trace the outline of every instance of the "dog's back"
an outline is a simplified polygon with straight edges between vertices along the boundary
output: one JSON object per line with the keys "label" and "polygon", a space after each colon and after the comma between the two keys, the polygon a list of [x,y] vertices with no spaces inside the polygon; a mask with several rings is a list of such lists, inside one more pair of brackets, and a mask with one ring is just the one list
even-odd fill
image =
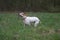
{"label": "dog's back", "polygon": [[28,17],[24,20],[29,20],[30,22],[39,21],[40,21],[39,18],[35,17]]}

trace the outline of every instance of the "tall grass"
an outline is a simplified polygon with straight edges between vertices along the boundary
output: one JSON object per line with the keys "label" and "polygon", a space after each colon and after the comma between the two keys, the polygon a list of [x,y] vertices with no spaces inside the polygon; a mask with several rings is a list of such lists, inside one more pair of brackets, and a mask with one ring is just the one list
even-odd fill
{"label": "tall grass", "polygon": [[38,27],[32,27],[34,26],[29,27],[29,26],[24,27],[23,25],[22,18],[20,17],[18,17],[18,13],[12,13],[6,12],[8,13],[4,12],[2,13],[0,13],[0,40],[60,40],[60,14],[58,13],[45,13],[35,12],[37,13],[32,12],[28,12],[27,15],[31,16],[35,16],[39,17],[40,21],[41,19],[41,25],[40,23]]}

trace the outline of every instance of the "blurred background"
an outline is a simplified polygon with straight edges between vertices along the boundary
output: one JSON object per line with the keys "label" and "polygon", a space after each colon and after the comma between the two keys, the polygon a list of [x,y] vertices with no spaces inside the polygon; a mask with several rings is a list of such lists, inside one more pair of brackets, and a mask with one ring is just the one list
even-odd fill
{"label": "blurred background", "polygon": [[0,0],[0,11],[27,11],[40,12],[60,12],[60,0]]}

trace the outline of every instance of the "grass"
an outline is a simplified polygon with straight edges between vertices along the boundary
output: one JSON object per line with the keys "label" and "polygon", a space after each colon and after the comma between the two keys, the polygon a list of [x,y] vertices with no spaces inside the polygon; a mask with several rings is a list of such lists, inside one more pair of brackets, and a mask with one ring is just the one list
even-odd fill
{"label": "grass", "polygon": [[0,12],[0,40],[60,40],[60,14],[58,13],[45,13],[35,12],[37,13],[31,12],[27,12],[30,13],[26,15],[32,16],[36,16],[40,18],[41,22],[41,24],[39,24],[39,26],[35,28],[36,27],[31,26],[33,27],[26,26],[26,27],[23,26],[22,19],[20,16],[19,18],[17,13],[5,12]]}

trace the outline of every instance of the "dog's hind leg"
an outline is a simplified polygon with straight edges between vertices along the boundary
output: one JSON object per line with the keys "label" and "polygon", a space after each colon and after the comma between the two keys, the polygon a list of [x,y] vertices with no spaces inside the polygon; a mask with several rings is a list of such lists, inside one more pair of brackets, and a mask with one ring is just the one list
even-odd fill
{"label": "dog's hind leg", "polygon": [[37,21],[34,23],[34,27],[38,27],[37,26],[39,23],[39,21]]}

